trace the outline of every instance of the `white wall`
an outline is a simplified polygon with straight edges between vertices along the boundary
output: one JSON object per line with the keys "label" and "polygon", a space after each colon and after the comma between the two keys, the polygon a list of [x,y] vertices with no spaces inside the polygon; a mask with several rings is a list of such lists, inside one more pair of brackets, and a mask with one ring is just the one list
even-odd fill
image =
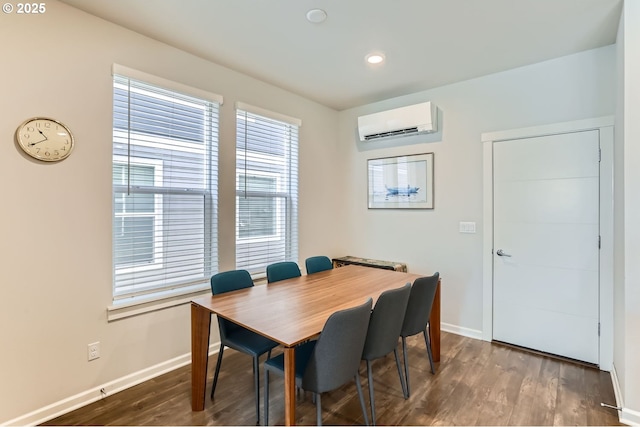
{"label": "white wall", "polygon": [[[0,31],[2,62],[0,73],[2,84],[0,132],[0,175],[4,181],[0,217],[0,263],[2,294],[0,301],[0,397],[0,424],[36,411],[33,417],[46,414],[38,409],[177,357],[187,361],[190,348],[189,305],[185,305],[108,323],[105,308],[110,304],[112,279],[111,206],[112,63],[117,63],[225,96],[221,112],[220,223],[220,269],[234,268],[235,130],[234,102],[240,101],[302,119],[300,142],[300,259],[314,254],[338,255],[339,224],[328,212],[336,211],[340,181],[330,166],[338,155],[337,112],[308,100],[103,21],[54,0],[48,0],[46,13],[38,16],[3,15]],[[68,124],[76,138],[76,148],[69,158],[57,164],[42,164],[23,156],[12,140],[16,127],[28,117],[47,115]],[[101,359],[87,362],[87,343],[101,341]]]}
{"label": "white wall", "polygon": [[[617,392],[620,394],[626,383],[624,375],[626,371],[625,362],[625,273],[624,269],[625,263],[625,211],[624,207],[625,203],[624,166],[624,121],[625,86],[624,59],[625,49],[624,26],[624,10],[621,15],[616,42],[616,106],[614,140],[614,361],[613,378],[618,381]],[[618,400],[622,400],[622,396],[618,396]]]}
{"label": "white wall", "polygon": [[[344,251],[353,255],[407,262],[409,271],[423,274],[439,271],[443,277],[442,318],[444,328],[477,337],[481,336],[483,311],[482,302],[482,154],[481,133],[610,115],[615,111],[615,45],[574,55],[340,112],[341,156],[346,173],[343,185],[343,203],[345,207],[345,220],[349,225]],[[367,159],[425,152],[435,152],[435,209],[431,211],[393,210],[367,210]],[[427,100],[434,102],[442,111],[441,131],[433,135],[407,137],[383,142],[357,143],[356,116]],[[475,221],[477,234],[462,234],[458,232],[460,221]]]}
{"label": "white wall", "polygon": [[623,409],[621,419],[629,423],[640,424],[640,355],[640,282],[640,225],[637,220],[640,216],[640,170],[636,161],[640,156],[640,124],[637,119],[640,115],[640,30],[637,24],[640,19],[640,3],[636,1],[625,1],[621,28],[618,37],[620,53],[618,77],[621,81],[618,88],[618,132],[616,141],[619,151],[625,154],[621,172],[624,182],[622,192],[624,196],[622,206],[625,212],[617,218],[623,234],[620,244],[619,257],[623,259],[623,265],[618,265],[618,280],[616,284],[616,309],[619,313],[616,319],[619,325],[616,329],[615,357],[614,364],[620,385],[620,390]]}

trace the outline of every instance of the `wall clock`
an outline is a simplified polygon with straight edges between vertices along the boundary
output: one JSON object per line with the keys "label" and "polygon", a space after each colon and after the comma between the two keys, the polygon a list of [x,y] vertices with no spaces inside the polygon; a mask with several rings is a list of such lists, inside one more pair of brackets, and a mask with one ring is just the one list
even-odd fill
{"label": "wall clock", "polygon": [[37,117],[28,119],[17,128],[15,136],[19,147],[28,155],[40,161],[51,162],[61,161],[70,155],[74,146],[74,138],[68,127],[59,121],[50,118]]}

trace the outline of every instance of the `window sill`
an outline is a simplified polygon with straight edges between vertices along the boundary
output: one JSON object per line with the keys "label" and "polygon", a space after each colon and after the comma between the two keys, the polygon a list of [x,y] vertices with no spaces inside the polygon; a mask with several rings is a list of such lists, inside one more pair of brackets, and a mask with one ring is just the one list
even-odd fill
{"label": "window sill", "polygon": [[117,301],[107,307],[107,321],[109,322],[126,318],[146,313],[189,303],[193,299],[211,292],[210,285],[206,284],[200,284],[185,288],[181,288],[173,291],[163,292],[154,296],[134,297]]}

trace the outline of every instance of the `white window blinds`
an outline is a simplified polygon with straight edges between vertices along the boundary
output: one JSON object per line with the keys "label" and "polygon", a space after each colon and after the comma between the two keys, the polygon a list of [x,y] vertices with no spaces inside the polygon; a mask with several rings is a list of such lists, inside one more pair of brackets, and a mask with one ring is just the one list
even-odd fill
{"label": "white window blinds", "polygon": [[297,261],[298,231],[297,215],[298,209],[298,135],[299,121],[280,115],[244,105],[238,105],[237,114],[236,175],[236,265],[238,269],[245,269],[254,274],[264,274],[267,264],[287,260]]}
{"label": "white window blinds", "polygon": [[217,187],[218,165],[218,103],[114,73],[113,91],[113,254],[114,300],[144,296],[152,298],[189,292],[207,287],[211,275],[217,271]]}

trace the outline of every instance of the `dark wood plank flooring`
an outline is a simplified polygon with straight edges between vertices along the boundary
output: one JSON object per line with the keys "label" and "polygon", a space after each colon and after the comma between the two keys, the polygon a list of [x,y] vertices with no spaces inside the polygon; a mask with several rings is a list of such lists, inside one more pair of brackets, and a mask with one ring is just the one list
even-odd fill
{"label": "dark wood plank flooring", "polygon": [[[619,425],[617,411],[601,407],[600,402],[616,404],[609,374],[590,367],[529,352],[519,349],[472,339],[443,332],[441,362],[436,364],[437,374],[431,375],[422,336],[408,339],[411,386],[411,398],[403,400],[393,354],[373,363],[377,420],[379,425]],[[255,413],[251,358],[228,349],[225,353],[215,400],[206,399],[205,411],[192,413],[190,394],[190,367],[186,366],[49,421],[45,425],[255,425]],[[322,396],[324,425],[345,425],[362,424],[363,420],[354,383]],[[283,379],[271,377],[270,424],[282,424],[284,420]],[[296,411],[298,424],[315,425],[315,407],[308,394],[299,393]],[[361,367],[361,378],[366,401],[369,395],[364,362]],[[209,362],[208,394],[210,390],[216,360],[214,355]]]}

